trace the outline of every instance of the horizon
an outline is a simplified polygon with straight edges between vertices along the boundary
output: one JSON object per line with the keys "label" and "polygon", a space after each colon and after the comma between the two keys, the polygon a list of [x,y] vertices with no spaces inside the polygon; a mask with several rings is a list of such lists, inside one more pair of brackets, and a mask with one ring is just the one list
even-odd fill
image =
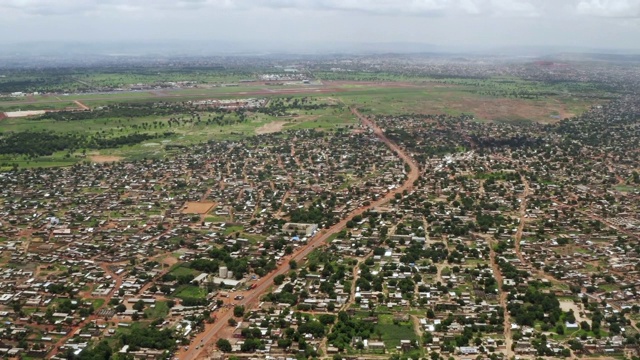
{"label": "horizon", "polygon": [[[640,2],[627,0],[570,0],[559,3],[549,0],[530,1],[522,0],[424,0],[404,1],[370,0],[361,1],[309,0],[272,0],[266,1],[208,0],[156,1],[142,0],[134,2],[121,0],[98,1],[63,0],[54,4],[44,0],[11,0],[0,7],[6,19],[0,25],[0,44],[10,51],[35,45],[52,44],[89,44],[93,47],[134,44],[161,44],[170,49],[184,47],[186,52],[225,53],[253,51],[316,53],[349,50],[357,52],[376,50],[374,46],[382,46],[381,52],[419,53],[427,51],[451,53],[482,52],[504,49],[576,49],[580,52],[615,52],[640,53],[640,44],[633,40],[640,37]],[[199,43],[205,46],[201,49],[196,48]]]}

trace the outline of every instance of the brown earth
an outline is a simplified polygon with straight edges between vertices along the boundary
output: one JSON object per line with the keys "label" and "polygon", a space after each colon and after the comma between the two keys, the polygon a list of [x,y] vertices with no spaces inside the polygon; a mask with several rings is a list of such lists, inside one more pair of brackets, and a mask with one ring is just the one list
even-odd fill
{"label": "brown earth", "polygon": [[217,204],[213,202],[186,202],[181,212],[184,214],[199,214],[201,215],[206,214]]}
{"label": "brown earth", "polygon": [[566,104],[560,102],[536,101],[517,99],[495,98],[463,97],[459,98],[427,100],[421,102],[411,110],[426,114],[447,113],[451,112],[468,113],[474,114],[476,118],[485,120],[506,121],[529,120],[544,123],[554,123],[563,119],[575,116],[575,114],[569,111]]}
{"label": "brown earth", "polygon": [[[565,105],[560,103],[553,104],[548,102],[542,102],[538,103],[530,101],[515,99],[503,99],[471,99],[463,102],[461,107],[468,109],[467,111],[473,112],[478,118],[492,120],[528,119],[546,123],[553,123],[565,118],[573,117],[575,114],[569,112]],[[554,118],[551,116],[557,114]]]}
{"label": "brown earth", "polygon": [[117,156],[97,155],[93,155],[91,156],[90,157],[91,161],[95,163],[100,163],[115,162],[119,161],[123,159],[123,157]]}
{"label": "brown earth", "polygon": [[271,133],[280,132],[283,128],[286,123],[285,121],[273,121],[255,129],[256,134],[260,135],[263,134],[267,134]]}
{"label": "brown earth", "polygon": [[164,257],[161,262],[166,265],[170,267],[178,263],[178,259],[173,256],[169,255]]}
{"label": "brown earth", "polygon": [[77,100],[73,102],[77,105],[78,105],[81,110],[90,110],[90,108],[81,102]]}

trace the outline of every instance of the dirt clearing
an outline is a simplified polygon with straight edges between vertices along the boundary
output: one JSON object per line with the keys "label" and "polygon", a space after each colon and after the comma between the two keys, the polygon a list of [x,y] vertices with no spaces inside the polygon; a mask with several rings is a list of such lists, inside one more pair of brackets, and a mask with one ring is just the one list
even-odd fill
{"label": "dirt clearing", "polygon": [[101,163],[116,162],[121,160],[124,158],[117,156],[116,156],[96,155],[92,155],[91,157],[90,155],[90,160],[95,163]]}
{"label": "dirt clearing", "polygon": [[560,306],[563,311],[568,312],[569,310],[573,310],[575,318],[577,323],[582,323],[580,322],[585,321],[591,325],[591,320],[587,318],[584,314],[581,314],[582,310],[582,306],[577,304],[572,301],[568,301],[562,300],[564,301],[560,301]]}
{"label": "dirt clearing", "polygon": [[268,123],[258,128],[257,127],[255,131],[257,135],[272,133],[283,131],[282,130],[286,122],[282,121],[274,121],[269,123]]}
{"label": "dirt clearing", "polygon": [[171,255],[165,255],[155,260],[158,261],[162,264],[166,265],[170,267],[178,263],[178,259],[175,257]]}
{"label": "dirt clearing", "polygon": [[467,97],[443,96],[442,98],[432,99],[426,99],[413,106],[409,105],[407,110],[430,114],[439,113],[472,113],[479,119],[508,122],[513,121],[521,121],[525,120],[543,123],[555,123],[565,118],[569,118],[576,115],[569,110],[567,105],[556,101],[535,101],[519,99],[497,99],[474,97]]}
{"label": "dirt clearing", "polygon": [[217,204],[213,202],[186,202],[181,212],[184,214],[199,214],[201,215],[206,214]]}

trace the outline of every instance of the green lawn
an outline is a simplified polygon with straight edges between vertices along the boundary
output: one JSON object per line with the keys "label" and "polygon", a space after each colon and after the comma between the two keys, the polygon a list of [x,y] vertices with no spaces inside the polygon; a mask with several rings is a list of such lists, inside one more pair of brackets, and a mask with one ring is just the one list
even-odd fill
{"label": "green lawn", "polygon": [[93,305],[94,309],[98,309],[99,308],[104,304],[105,300],[103,299],[93,299],[95,300],[91,300]]}
{"label": "green lawn", "polygon": [[203,289],[197,286],[191,285],[181,285],[174,294],[174,296],[182,299],[187,298],[202,298],[202,299],[206,298],[207,292]]}
{"label": "green lawn", "polygon": [[414,331],[412,323],[410,322],[395,324],[393,322],[393,315],[379,315],[379,324],[375,327],[377,332],[379,330],[382,335],[382,340],[387,348],[388,349],[394,349],[395,347],[400,345],[400,340],[417,340],[417,336]]}
{"label": "green lawn", "polygon": [[241,226],[231,226],[225,229],[223,234],[226,236],[238,232],[242,232],[244,228]]}
{"label": "green lawn", "polygon": [[147,318],[153,320],[166,317],[167,316],[169,312],[169,308],[166,301],[160,301],[156,303],[154,308],[148,307],[144,310],[144,312],[147,316]]}
{"label": "green lawn", "polygon": [[187,275],[193,275],[194,277],[200,274],[202,272],[183,266],[178,266],[169,273],[177,277]]}

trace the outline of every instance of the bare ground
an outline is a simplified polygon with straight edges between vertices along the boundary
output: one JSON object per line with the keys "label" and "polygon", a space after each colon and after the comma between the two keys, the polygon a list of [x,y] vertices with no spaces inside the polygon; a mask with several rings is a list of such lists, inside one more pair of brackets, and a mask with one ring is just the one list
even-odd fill
{"label": "bare ground", "polygon": [[255,129],[256,134],[260,135],[263,134],[273,133],[282,131],[283,128],[286,123],[285,121],[273,121]]}
{"label": "bare ground", "polygon": [[97,155],[92,155],[91,157],[90,155],[90,160],[95,163],[100,163],[115,162],[119,161],[123,159],[123,157],[117,156]]}
{"label": "bare ground", "polygon": [[560,306],[563,311],[568,312],[569,310],[573,310],[577,323],[579,323],[583,321],[585,321],[590,324],[591,324],[591,320],[589,319],[585,316],[579,314],[582,310],[582,306],[581,306],[577,304],[572,301],[566,301],[562,300],[564,301],[560,301]]}
{"label": "bare ground", "polygon": [[202,215],[207,213],[217,204],[214,202],[186,202],[182,210],[182,213],[187,214],[198,214]]}
{"label": "bare ground", "polygon": [[82,110],[89,110],[91,109],[80,101],[77,100],[73,102],[77,105],[78,105],[78,107]]}
{"label": "bare ground", "polygon": [[473,113],[478,119],[495,120],[520,120],[524,119],[544,123],[553,123],[565,118],[569,118],[576,115],[569,111],[566,104],[559,102],[544,101],[536,102],[527,100],[498,98],[494,99],[488,99],[469,97],[464,97],[459,99],[448,99],[433,101],[427,101],[423,102],[420,110],[425,113],[437,113],[448,110],[458,111],[464,113]]}

